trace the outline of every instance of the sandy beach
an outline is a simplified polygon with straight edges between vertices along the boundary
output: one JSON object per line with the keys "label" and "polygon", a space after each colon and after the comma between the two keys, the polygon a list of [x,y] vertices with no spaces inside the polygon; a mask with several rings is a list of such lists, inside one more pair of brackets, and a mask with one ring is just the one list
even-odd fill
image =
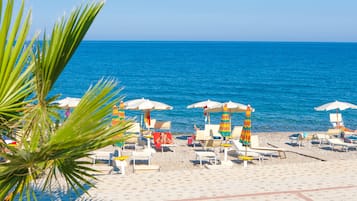
{"label": "sandy beach", "polygon": [[[286,160],[278,157],[265,157],[261,164],[257,159],[248,164],[244,169],[242,161],[238,159],[235,150],[229,150],[227,159],[233,162],[231,167],[225,167],[221,165],[214,166],[215,168],[207,168],[212,166],[205,162],[202,167],[196,159],[195,151],[203,151],[201,146],[192,147],[187,145],[187,140],[175,139],[176,146],[173,151],[157,152],[153,154],[151,164],[160,166],[160,170],[140,171],[133,172],[133,168],[130,156],[127,160],[128,164],[125,176],[115,171],[110,174],[106,174],[109,167],[105,164],[94,164],[95,168],[103,170],[103,174],[98,175],[97,188],[92,188],[88,191],[91,196],[84,195],[76,200],[211,200],[353,200],[357,193],[356,176],[357,158],[357,151],[353,150],[346,152],[337,150],[331,151],[329,145],[307,142],[301,147],[291,144],[288,136],[296,132],[274,132],[269,133],[253,133],[259,136],[261,146],[274,146],[286,149]],[[224,160],[224,152],[216,149],[219,161]],[[127,148],[122,155],[131,155],[132,150]],[[114,147],[107,147],[105,151],[113,151]],[[311,134],[316,132],[307,132]]]}

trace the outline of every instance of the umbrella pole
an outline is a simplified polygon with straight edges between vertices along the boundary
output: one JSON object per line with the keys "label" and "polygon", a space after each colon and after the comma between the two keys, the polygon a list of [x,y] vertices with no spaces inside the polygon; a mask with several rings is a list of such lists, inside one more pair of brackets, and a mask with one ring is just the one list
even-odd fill
{"label": "umbrella pole", "polygon": [[210,113],[208,111],[207,115],[208,121],[209,126],[210,124]]}
{"label": "umbrella pole", "polygon": [[143,118],[144,114],[142,113],[140,116],[140,122],[141,126],[140,124],[141,128],[143,128],[144,123],[143,122]]}
{"label": "umbrella pole", "polygon": [[340,125],[338,117],[338,109],[336,109],[336,127],[339,128],[340,128]]}
{"label": "umbrella pole", "polygon": [[244,167],[247,167],[247,161],[248,163],[247,158],[247,146],[245,146],[245,157],[246,157],[243,162]]}

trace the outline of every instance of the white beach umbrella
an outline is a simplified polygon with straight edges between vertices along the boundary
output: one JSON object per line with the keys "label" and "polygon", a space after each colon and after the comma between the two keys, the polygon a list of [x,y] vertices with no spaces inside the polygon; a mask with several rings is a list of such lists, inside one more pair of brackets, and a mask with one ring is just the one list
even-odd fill
{"label": "white beach umbrella", "polygon": [[129,110],[141,110],[145,112],[145,118],[147,121],[149,128],[150,126],[150,111],[153,110],[171,110],[174,108],[171,106],[157,101],[153,101],[148,99],[140,98],[142,99],[136,99],[124,102],[124,109]]}
{"label": "white beach umbrella", "polygon": [[[210,107],[208,107],[204,110],[207,112],[223,112],[224,105],[226,105],[228,109],[228,112],[233,113],[245,112],[247,109],[247,105],[242,104],[240,103],[229,101],[230,102],[226,102],[219,105],[215,105]],[[251,107],[251,111],[254,111],[253,107],[252,109]]]}
{"label": "white beach umbrella", "polygon": [[136,99],[124,102],[124,109],[131,110],[169,110],[173,109],[173,107],[164,103],[159,102],[150,100],[148,99],[140,98],[142,99]]}
{"label": "white beach umbrella", "polygon": [[[313,108],[317,111],[325,111],[336,110],[336,117],[338,118],[339,109],[340,110],[353,109],[357,109],[357,105],[355,105],[351,103],[338,101],[336,100],[337,101],[327,103],[320,106]],[[337,122],[339,123],[339,121],[337,118]]]}
{"label": "white beach umbrella", "polygon": [[[192,104],[187,106],[188,109],[196,108],[200,108],[205,109],[210,107],[219,106],[223,103],[221,103],[216,101],[212,101],[208,99],[207,101],[203,101],[195,103]],[[206,123],[207,121],[209,125],[210,123],[210,119],[209,112],[204,111],[205,121]]]}
{"label": "white beach umbrella", "polygon": [[58,106],[63,108],[67,107],[72,108],[76,107],[79,103],[81,99],[79,98],[75,98],[67,97],[65,98],[54,102],[58,104]]}
{"label": "white beach umbrella", "polygon": [[357,109],[357,105],[352,104],[347,102],[334,101],[334,102],[327,103],[318,107],[313,108],[317,111],[321,111],[338,110],[353,109]]}
{"label": "white beach umbrella", "polygon": [[207,101],[203,101],[195,103],[192,104],[187,106],[188,109],[197,108],[205,108],[212,107],[217,105],[221,105],[221,103],[216,101],[212,101],[208,99]]}

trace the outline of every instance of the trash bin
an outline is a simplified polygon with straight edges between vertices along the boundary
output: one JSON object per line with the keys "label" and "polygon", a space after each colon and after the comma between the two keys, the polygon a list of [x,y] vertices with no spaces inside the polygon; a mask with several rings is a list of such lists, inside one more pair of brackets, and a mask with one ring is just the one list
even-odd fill
{"label": "trash bin", "polygon": [[187,137],[187,144],[190,146],[192,146],[193,138],[191,137]]}

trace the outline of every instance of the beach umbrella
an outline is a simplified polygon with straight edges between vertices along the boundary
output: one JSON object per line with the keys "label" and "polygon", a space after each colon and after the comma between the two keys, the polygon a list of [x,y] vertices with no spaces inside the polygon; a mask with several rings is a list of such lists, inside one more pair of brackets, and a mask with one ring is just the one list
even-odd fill
{"label": "beach umbrella", "polygon": [[121,101],[120,104],[118,112],[118,116],[120,121],[124,120],[125,118],[125,111],[124,110],[125,106],[123,101]]}
{"label": "beach umbrella", "polygon": [[251,110],[250,105],[248,105],[246,111],[246,117],[244,121],[243,128],[239,141],[246,147],[245,154],[247,157],[247,147],[250,146],[251,142]]}
{"label": "beach umbrella", "polygon": [[[224,110],[225,105],[226,107],[228,112],[231,113],[236,113],[245,112],[247,109],[247,105],[242,104],[240,103],[229,101],[227,102],[210,106],[205,109],[205,111],[210,113],[219,112],[223,112]],[[252,109],[250,110],[254,112],[254,108],[250,108]]]}
{"label": "beach umbrella", "polygon": [[128,110],[169,110],[173,109],[173,107],[164,103],[163,103],[156,101],[149,100],[149,99],[142,98],[140,99],[136,99],[125,102],[124,103],[124,108]]}
{"label": "beach umbrella", "polygon": [[124,102],[124,109],[129,110],[140,110],[144,112],[145,114],[145,120],[150,126],[150,111],[155,110],[169,110],[173,109],[173,107],[164,103],[156,101],[149,100],[149,99],[142,98],[140,99],[136,99]]}
{"label": "beach umbrella", "polygon": [[[112,123],[111,121],[112,126],[114,126],[118,124],[119,124],[120,120],[119,111],[117,106],[115,105],[114,104],[112,111]],[[122,142],[115,142],[114,144],[118,147],[123,147],[124,145],[124,143]],[[118,151],[118,156],[121,156],[121,152],[120,150],[116,150]]]}
{"label": "beach umbrella", "polygon": [[72,108],[76,107],[79,103],[81,99],[79,98],[75,98],[67,97],[65,98],[54,102],[57,103],[59,107],[66,108]]}
{"label": "beach umbrella", "polygon": [[208,99],[208,100],[195,103],[192,104],[187,106],[188,109],[197,108],[202,108],[204,110],[205,122],[208,122],[210,125],[210,119],[209,112],[205,111],[207,108],[215,107],[213,106],[219,106],[217,105],[221,106],[223,104],[221,103],[216,101],[212,101]]}
{"label": "beach umbrella", "polygon": [[[320,106],[313,108],[317,111],[325,111],[336,110],[336,116],[338,119],[338,115],[339,111],[345,110],[348,109],[357,109],[357,105],[355,105],[351,103],[338,101],[336,100],[337,101],[327,103]],[[339,121],[337,118],[337,127],[339,127]]]}
{"label": "beach umbrella", "polygon": [[228,110],[226,103],[223,108],[223,113],[221,119],[219,130],[220,134],[224,137],[230,136],[231,134],[231,129],[230,112],[229,114]]}
{"label": "beach umbrella", "polygon": [[65,109],[66,110],[65,113],[65,119],[68,119],[69,115],[70,117],[71,112],[71,108],[76,108],[79,103],[81,99],[80,98],[76,98],[66,97],[66,98],[59,100],[58,100],[53,103],[58,104],[58,106]]}
{"label": "beach umbrella", "polygon": [[112,126],[113,126],[119,123],[120,119],[119,121],[119,113],[118,109],[116,105],[113,106],[112,117]]}

